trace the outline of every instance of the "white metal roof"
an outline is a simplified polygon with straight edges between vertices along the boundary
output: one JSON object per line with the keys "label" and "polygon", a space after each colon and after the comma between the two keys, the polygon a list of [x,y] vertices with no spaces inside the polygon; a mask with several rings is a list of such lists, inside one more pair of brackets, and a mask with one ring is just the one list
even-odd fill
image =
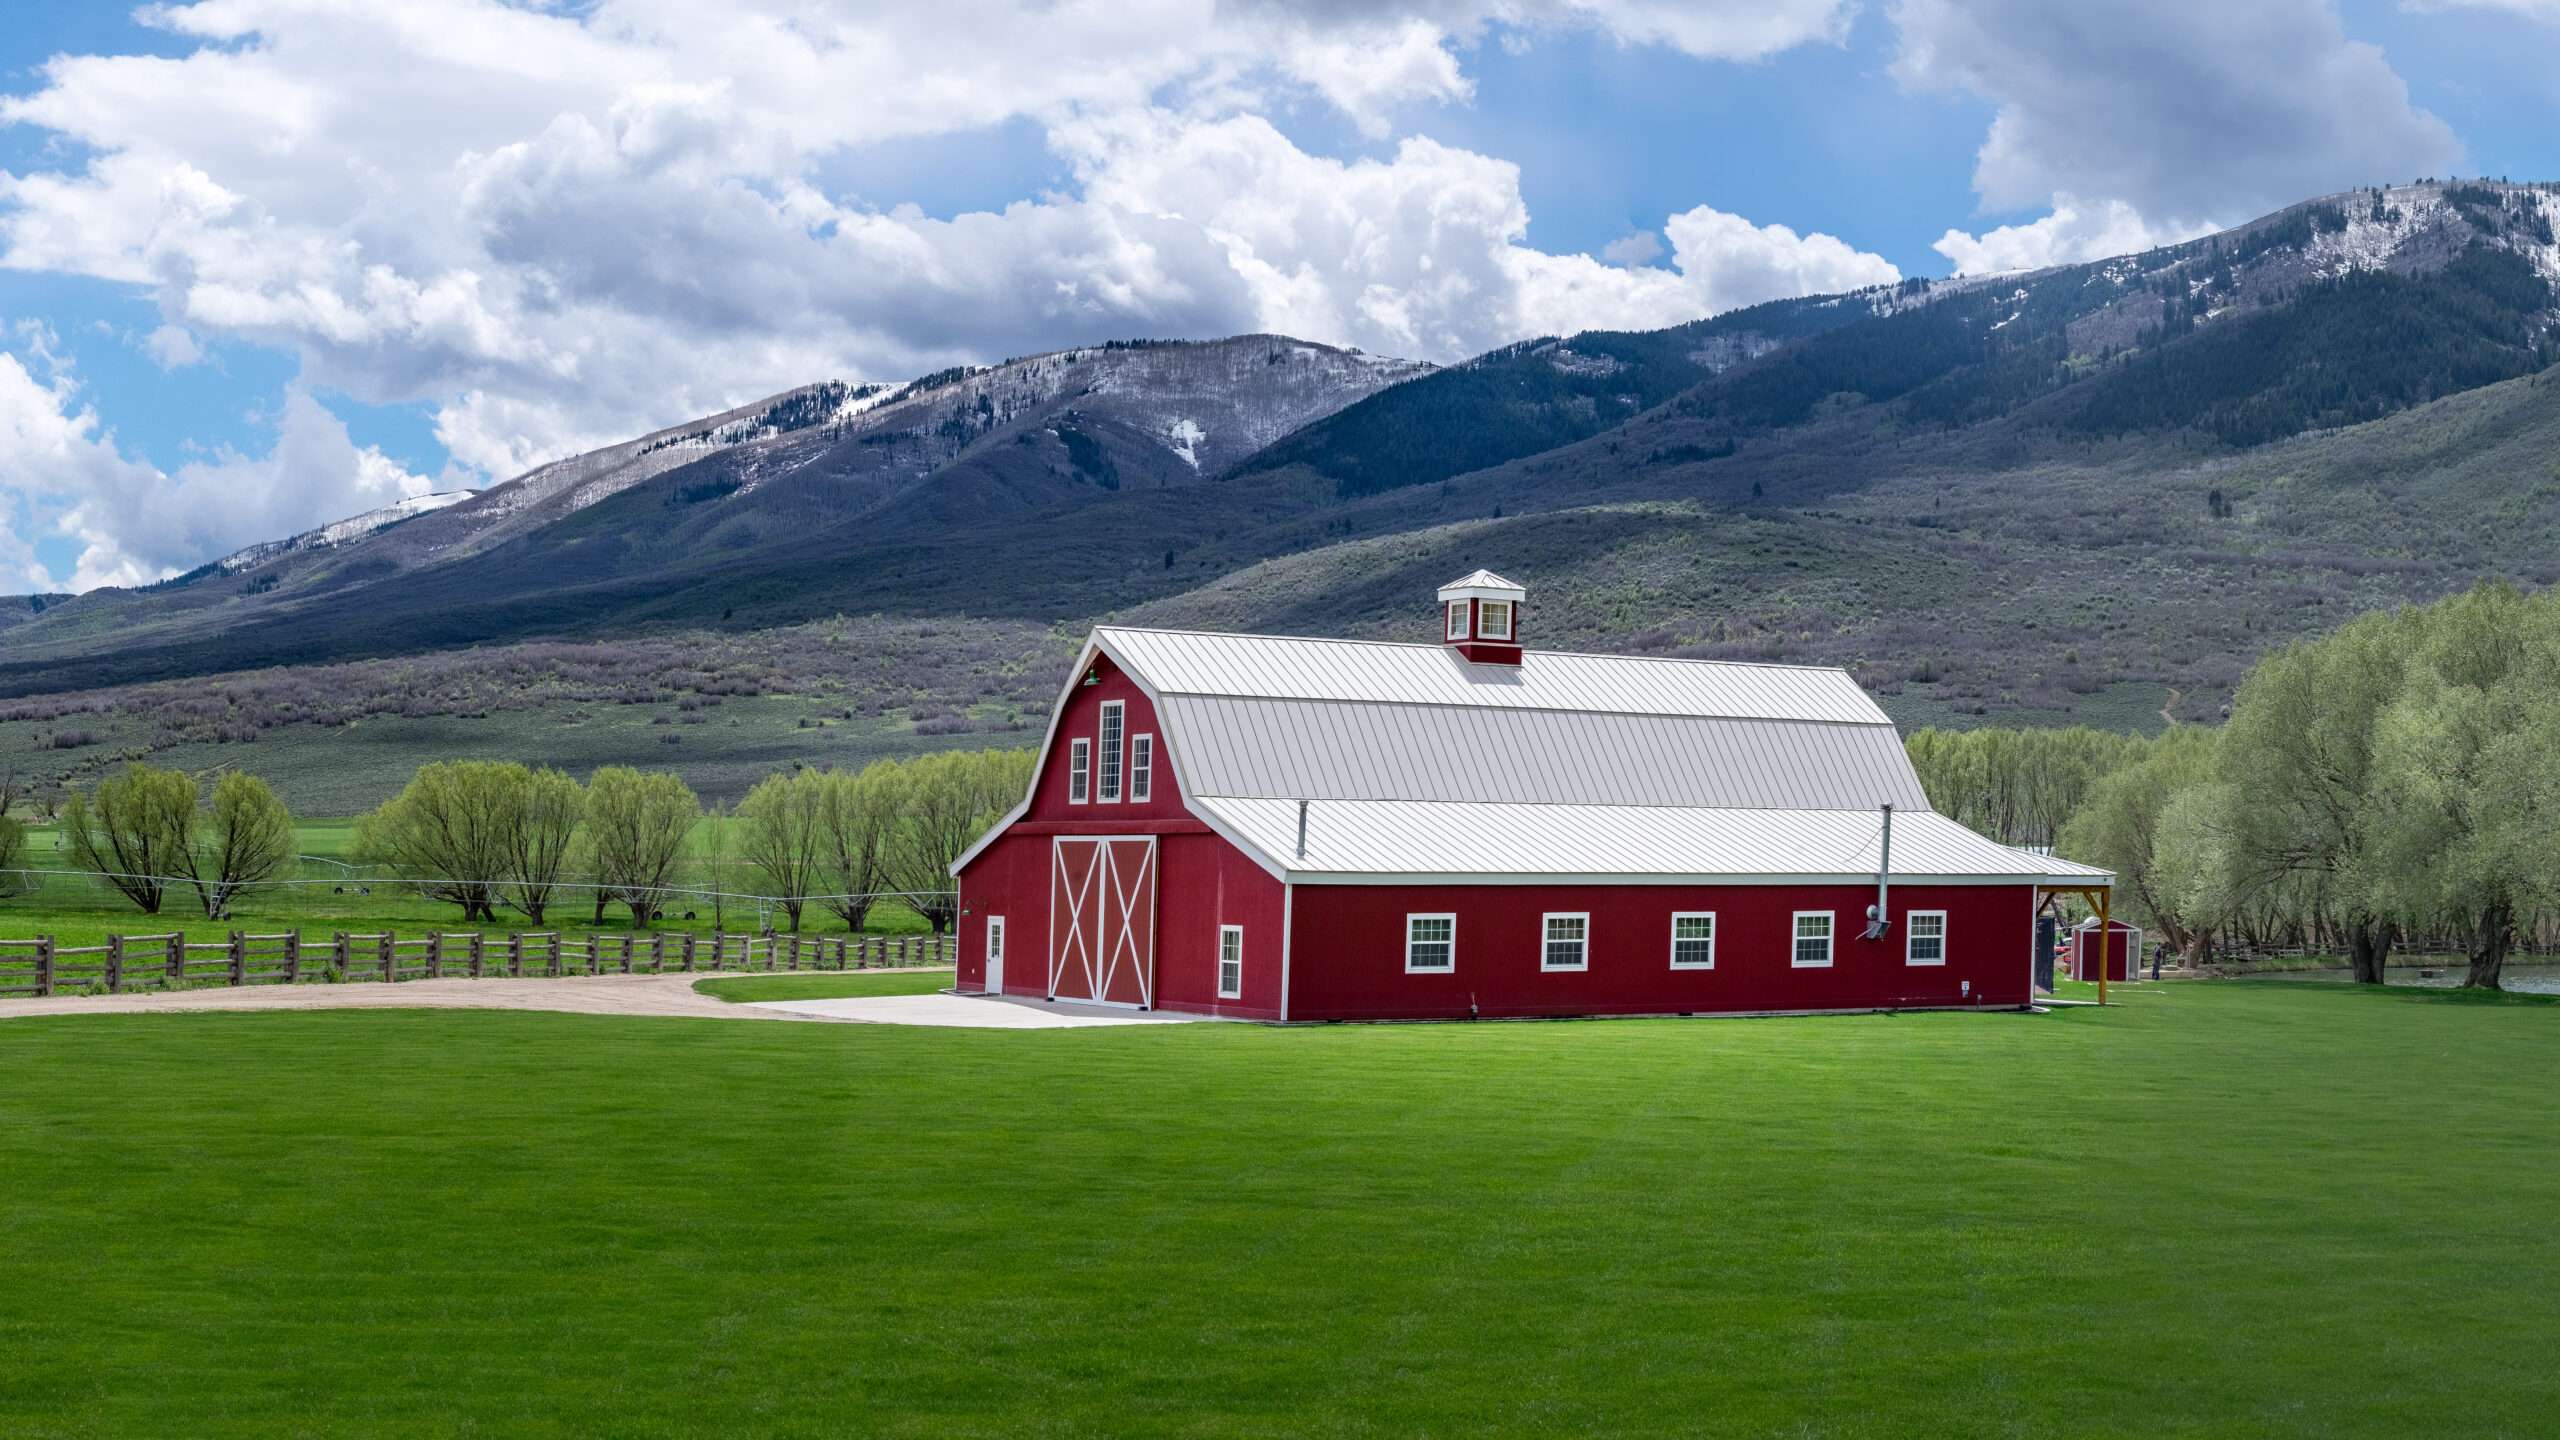
{"label": "white metal roof", "polygon": [[[1189,808],[1278,874],[1315,883],[1441,879],[1486,883],[1552,878],[1639,884],[1873,877],[1882,804],[1895,805],[1893,875],[1964,882],[2109,884],[2108,872],[2011,849],[1932,812],[1892,723],[1844,670],[1529,651],[1518,666],[1473,663],[1441,646],[1103,627],[1091,640],[1155,699],[1163,745]],[[1296,853],[1298,802],[1310,802],[1308,853]],[[954,866],[955,873],[1003,828],[1002,823]]]}
{"label": "white metal roof", "polygon": [[[1300,883],[1510,883],[1545,880],[1591,883],[1752,883],[1872,879],[1877,869],[1881,815],[1849,810],[1733,809],[1602,805],[1319,800],[1308,803],[1306,853],[1297,853],[1298,804],[1283,798],[1203,797],[1194,804],[1209,822]],[[1894,815],[1891,876],[1905,882],[2025,884],[2106,874],[2036,856],[1993,842],[1938,814],[1923,811]]]}
{"label": "white metal roof", "polygon": [[1529,651],[1518,666],[1472,663],[1446,646],[1101,627],[1094,640],[1160,697],[1176,694],[1424,705],[1452,705],[1625,714],[1798,720],[1890,726],[1889,719],[1844,670],[1824,668]]}
{"label": "white metal roof", "polygon": [[1159,709],[1177,771],[1191,794],[1322,799],[1381,799],[1849,809],[1871,812],[1883,802],[1918,811],[1929,805],[1893,727],[1795,721],[1168,695]]}

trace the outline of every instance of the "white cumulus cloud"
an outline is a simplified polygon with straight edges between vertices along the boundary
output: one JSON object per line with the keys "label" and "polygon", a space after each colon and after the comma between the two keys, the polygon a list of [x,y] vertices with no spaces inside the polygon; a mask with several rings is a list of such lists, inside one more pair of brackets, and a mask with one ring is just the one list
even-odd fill
{"label": "white cumulus cloud", "polygon": [[2118,252],[2124,236],[2150,243],[2225,227],[2315,195],[2448,170],[2460,164],[2462,149],[2447,123],[2416,105],[2379,47],[2349,39],[2331,0],[2169,0],[2142,6],[2048,4],[2043,0],[1895,0],[1891,12],[1901,43],[1895,71],[1909,84],[1978,94],[1998,107],[1974,166],[1975,190],[1992,211],[2048,207],[2046,218],[1976,236],[1953,232],[1936,246],[1966,269],[2003,269]]}

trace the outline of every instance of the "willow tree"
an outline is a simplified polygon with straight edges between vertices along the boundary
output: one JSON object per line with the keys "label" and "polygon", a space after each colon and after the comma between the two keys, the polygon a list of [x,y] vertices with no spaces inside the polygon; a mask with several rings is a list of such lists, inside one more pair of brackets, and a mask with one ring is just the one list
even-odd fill
{"label": "willow tree", "polygon": [[197,826],[195,839],[185,853],[185,872],[208,919],[223,919],[241,892],[290,868],[295,861],[297,835],[290,811],[263,779],[237,771],[225,774],[214,789],[209,810]]}
{"label": "willow tree", "polygon": [[133,762],[121,772],[100,781],[92,798],[73,790],[61,810],[61,842],[78,868],[93,873],[147,914],[159,914],[171,885],[184,883],[197,821],[197,783],[186,774]]}
{"label": "willow tree", "polygon": [[823,903],[853,930],[861,930],[878,893],[887,888],[893,846],[908,799],[907,767],[896,760],[879,760],[858,772],[832,771],[821,780],[821,869],[830,894]]}
{"label": "willow tree", "polygon": [[[2135,760],[2098,779],[2063,828],[2059,848],[2073,859],[2107,868],[2117,875],[2118,914],[2154,925],[2191,964],[2207,959],[2222,908],[2216,892],[2194,889],[2194,872],[2176,863],[2210,843],[2218,856],[2218,839],[2199,828],[2215,807],[2188,798],[2213,784],[2218,731],[2178,726],[2132,750]],[[2186,814],[2176,834],[2163,829],[2183,798]]]}
{"label": "willow tree", "polygon": [[890,852],[889,874],[893,884],[936,934],[949,929],[957,913],[950,867],[964,851],[1027,792],[1033,761],[1031,751],[947,752],[906,762],[904,817]]}
{"label": "willow tree", "polygon": [[2289,888],[2309,888],[2334,909],[2348,943],[2353,976],[2359,982],[2380,984],[2397,931],[2387,898],[2376,893],[2368,860],[2377,732],[2382,716],[2403,694],[2409,651],[2420,624],[2413,611],[2367,614],[2324,637],[2287,646],[2263,658],[2243,681],[2218,748],[2215,767],[2231,806],[2223,819],[2231,893],[2243,897]]}
{"label": "willow tree", "polygon": [[2498,989],[2517,916],[2552,898],[2551,856],[2560,831],[2560,719],[2560,599],[2525,597],[2504,585],[2490,585],[2418,612],[2401,694],[2378,718],[2366,858],[2370,891],[2383,903],[2455,934],[2468,950],[2467,986]]}
{"label": "willow tree", "polygon": [[626,767],[603,767],[590,776],[586,794],[586,835],[599,901],[608,896],[626,905],[636,926],[649,926],[664,907],[666,888],[673,882],[689,836],[702,817],[700,804],[693,792],[675,774],[642,771]]}
{"label": "willow tree", "polygon": [[820,771],[806,770],[771,775],[754,787],[738,805],[740,853],[782,909],[792,932],[800,931],[805,903],[820,882],[824,842],[825,777]]}
{"label": "willow tree", "polygon": [[358,820],[355,845],[360,856],[402,872],[399,878],[431,897],[461,905],[466,921],[496,922],[496,906],[503,900],[540,925],[565,867],[582,809],[582,793],[574,780],[558,771],[495,761],[449,761],[423,765],[400,795]]}

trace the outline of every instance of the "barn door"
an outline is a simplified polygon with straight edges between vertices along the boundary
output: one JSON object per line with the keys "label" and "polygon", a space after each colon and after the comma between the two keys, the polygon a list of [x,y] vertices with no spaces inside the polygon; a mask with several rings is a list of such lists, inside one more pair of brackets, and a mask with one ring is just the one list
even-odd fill
{"label": "barn door", "polygon": [[1059,838],[1054,842],[1050,943],[1050,993],[1053,998],[1135,1006],[1151,1006],[1157,877],[1155,838]]}

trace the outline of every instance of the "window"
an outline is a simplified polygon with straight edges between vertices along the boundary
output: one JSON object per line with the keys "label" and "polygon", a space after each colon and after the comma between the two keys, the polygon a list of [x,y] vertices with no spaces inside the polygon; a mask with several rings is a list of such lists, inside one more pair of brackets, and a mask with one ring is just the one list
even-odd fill
{"label": "window", "polygon": [[1448,640],[1462,640],[1468,638],[1468,601],[1460,600],[1448,605],[1446,635]]}
{"label": "window", "polygon": [[1151,796],[1151,781],[1153,738],[1151,734],[1140,734],[1133,737],[1131,747],[1130,797],[1133,802],[1147,802]]}
{"label": "window", "polygon": [[1448,973],[1454,970],[1454,914],[1409,914],[1407,918],[1406,973]]}
{"label": "window", "polygon": [[1670,966],[1674,969],[1712,969],[1714,962],[1715,916],[1712,912],[1676,912],[1671,918],[1671,939]]}
{"label": "window", "polygon": [[1220,999],[1236,999],[1241,997],[1241,981],[1243,930],[1241,926],[1223,925],[1219,929],[1218,987],[1217,992]]}
{"label": "window", "polygon": [[1944,965],[1946,956],[1945,946],[1947,919],[1945,911],[1911,911],[1906,914],[1906,963],[1912,965]]}
{"label": "window", "polygon": [[1479,632],[1482,638],[1494,640],[1507,640],[1511,638],[1512,626],[1512,602],[1486,600],[1481,605]]}
{"label": "window", "polygon": [[1069,783],[1069,802],[1079,804],[1088,802],[1091,762],[1091,740],[1084,738],[1071,740]]}
{"label": "window", "polygon": [[1830,912],[1795,912],[1794,919],[1792,964],[1797,967],[1829,967],[1832,963],[1834,915]]}
{"label": "window", "polygon": [[1116,803],[1122,798],[1121,786],[1123,759],[1124,702],[1105,702],[1100,709],[1099,763],[1099,800],[1104,803]]}
{"label": "window", "polygon": [[1589,920],[1587,913],[1551,913],[1543,916],[1543,940],[1542,971],[1579,971],[1587,969],[1587,955]]}

